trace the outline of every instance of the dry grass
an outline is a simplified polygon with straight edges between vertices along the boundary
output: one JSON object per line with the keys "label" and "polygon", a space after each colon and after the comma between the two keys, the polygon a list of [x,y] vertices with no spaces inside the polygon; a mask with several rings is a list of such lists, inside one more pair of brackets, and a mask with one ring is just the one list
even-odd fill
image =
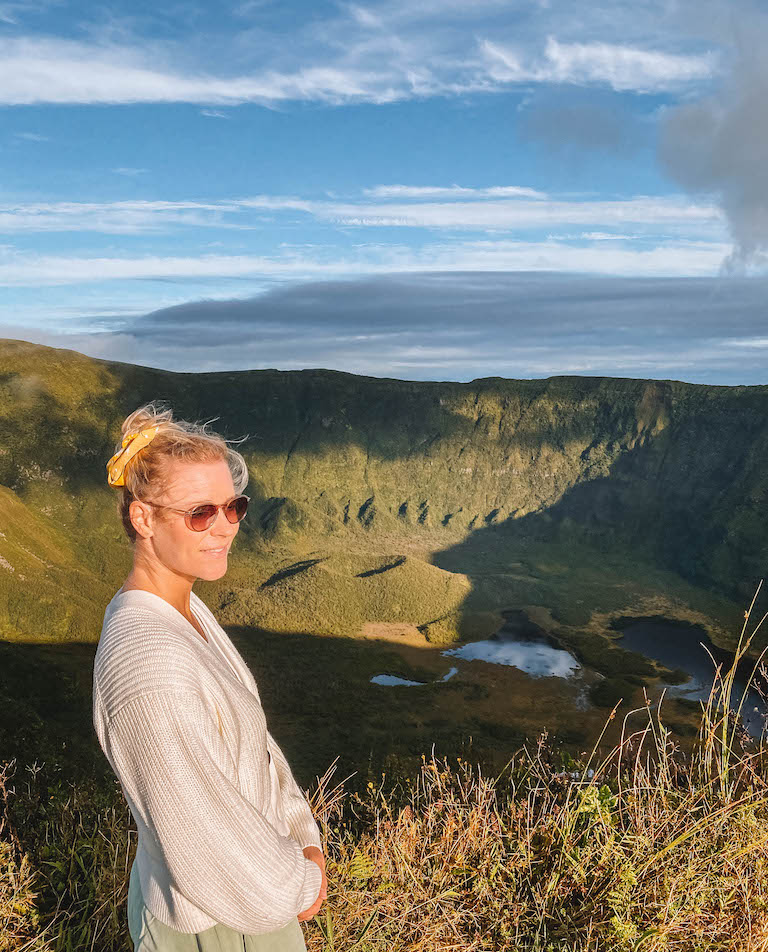
{"label": "dry grass", "polygon": [[[309,952],[340,949],[477,950],[673,950],[710,949],[754,952],[768,948],[768,790],[764,747],[752,745],[729,710],[735,666],[727,672],[718,671],[710,698],[703,710],[698,744],[687,762],[671,740],[658,704],[627,713],[619,745],[598,761],[599,740],[587,762],[556,769],[543,734],[535,750],[523,749],[497,778],[485,778],[480,768],[458,760],[456,767],[424,758],[420,777],[345,798],[341,786],[328,795],[318,786],[315,808],[322,820],[329,858],[329,901],[308,931]],[[751,609],[746,615],[735,661],[743,656],[762,621],[747,635]]]}
{"label": "dry grass", "polygon": [[[534,747],[515,751],[499,776],[487,777],[479,766],[457,759],[455,766],[424,755],[418,776],[390,778],[353,790],[344,780],[332,787],[334,763],[312,789],[311,801],[323,833],[329,883],[328,898],[320,913],[304,926],[309,952],[417,950],[520,950],[524,952],[655,952],[661,950],[768,951],[768,776],[765,745],[752,743],[729,712],[735,667],[718,674],[708,703],[702,706],[701,729],[691,755],[683,755],[663,723],[662,702],[626,714],[619,743],[603,756],[599,740],[583,763],[553,753],[545,732]],[[8,764],[0,774],[3,811],[0,821],[0,947],[2,951],[130,950],[125,914],[128,872],[136,841],[130,817],[116,787],[101,791],[86,782],[55,788],[42,767],[26,767],[19,780]],[[762,621],[754,626],[747,611],[736,658],[743,657]]]}

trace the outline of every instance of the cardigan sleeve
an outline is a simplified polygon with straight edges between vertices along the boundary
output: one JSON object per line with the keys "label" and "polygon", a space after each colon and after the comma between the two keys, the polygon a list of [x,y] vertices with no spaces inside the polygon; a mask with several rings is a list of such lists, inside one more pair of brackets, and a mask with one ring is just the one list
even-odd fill
{"label": "cardigan sleeve", "polygon": [[322,850],[322,842],[319,829],[307,799],[295,779],[285,756],[272,735],[268,730],[269,745],[274,755],[275,765],[280,783],[280,795],[287,823],[293,838],[302,848],[312,845]]}
{"label": "cardigan sleeve", "polygon": [[318,865],[304,856],[301,848],[291,837],[283,836],[240,792],[236,783],[236,767],[201,696],[193,691],[164,689],[135,696],[116,712],[108,724],[107,737],[113,762],[137,823],[143,824],[162,855],[171,878],[180,892],[216,921],[244,933],[261,933],[277,930],[315,903],[321,889],[322,873]]}

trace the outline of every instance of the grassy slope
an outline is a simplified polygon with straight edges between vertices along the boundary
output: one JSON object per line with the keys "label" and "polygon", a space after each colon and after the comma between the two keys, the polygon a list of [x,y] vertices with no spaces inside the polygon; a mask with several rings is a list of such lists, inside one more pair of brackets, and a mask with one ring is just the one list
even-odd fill
{"label": "grassy slope", "polygon": [[[167,399],[178,417],[203,420],[218,417],[215,427],[234,439],[249,435],[240,448],[250,464],[253,505],[225,580],[198,590],[248,645],[255,626],[275,649],[263,675],[278,678],[287,639],[311,632],[350,637],[370,620],[418,623],[432,642],[482,634],[495,624],[495,609],[527,606],[550,615],[560,633],[593,654],[612,650],[609,641],[593,641],[615,613],[658,610],[707,624],[714,638],[726,642],[764,564],[766,543],[760,533],[766,455],[766,388],[714,388],[664,382],[587,378],[416,383],[323,371],[176,374],[106,361],[25,342],[0,341],[0,570],[0,624],[5,640],[21,642],[97,642],[104,606],[129,570],[131,552],[114,515],[114,493],[105,485],[104,470],[125,415],[147,399]],[[473,670],[460,697],[440,686],[448,707],[430,693],[434,725],[417,715],[425,700],[400,694],[414,744],[436,734],[442,721],[449,737],[460,715],[489,741],[500,714],[493,685],[526,694],[517,673]],[[400,673],[446,670],[427,640],[422,647],[360,645],[353,650],[370,659],[385,649]],[[374,721],[382,697],[391,710],[393,692],[367,683],[370,664],[357,663],[355,698]],[[539,728],[558,706],[554,695],[532,715],[512,703],[506,711],[516,737]],[[307,691],[318,669],[333,682],[329,651],[317,653],[302,688]],[[401,743],[408,732],[386,730],[382,745]],[[75,679],[79,663],[66,656],[60,661]],[[287,693],[275,699],[275,711],[286,711]],[[345,744],[347,726],[329,738]],[[341,704],[338,716],[361,717]],[[343,642],[334,662],[345,665]]]}
{"label": "grassy slope", "polygon": [[378,549],[385,536],[407,539],[431,536],[443,550],[462,543],[468,529],[481,532],[504,523],[516,537],[589,541],[600,547],[628,543],[647,559],[741,598],[752,593],[766,560],[760,515],[765,492],[768,388],[705,387],[669,382],[584,378],[519,381],[489,378],[466,384],[391,380],[324,371],[175,374],[87,358],[76,353],[19,342],[0,342],[0,483],[62,525],[80,562],[105,579],[123,554],[107,543],[119,541],[103,472],[124,414],[154,396],[169,400],[181,417],[220,418],[217,425],[231,437],[249,436],[242,447],[251,467],[250,493],[255,497],[249,548],[260,549],[266,539],[290,549],[307,549],[334,538],[361,537]]}
{"label": "grassy slope", "polygon": [[[103,472],[125,415],[146,399],[168,398],[179,417],[219,420],[229,437],[252,434],[242,448],[251,466],[253,507],[224,581],[197,587],[222,619],[256,675],[272,727],[305,786],[340,753],[338,780],[357,770],[357,784],[417,768],[422,752],[457,755],[500,770],[520,743],[549,728],[548,744],[537,751],[534,773],[564,746],[588,749],[607,712],[574,712],[567,686],[555,678],[534,682],[512,667],[464,664],[460,678],[416,689],[373,686],[370,675],[384,671],[424,681],[442,676],[450,664],[434,644],[443,637],[477,635],[495,607],[524,607],[602,670],[628,673],[633,663],[604,636],[613,615],[657,612],[705,622],[716,640],[727,643],[766,560],[761,515],[765,494],[765,388],[711,388],[639,381],[572,379],[415,384],[320,371],[181,375],[92,360],[76,353],[0,340],[0,759],[12,753],[46,762],[45,784],[21,769],[16,789],[41,788],[23,837],[45,878],[41,906],[66,893],[64,936],[85,948],[100,928],[124,944],[124,921],[106,922],[125,895],[127,820],[82,783],[85,771],[102,767],[90,724],[90,666],[105,605],[129,569],[131,553],[118,525]],[[335,892],[330,898],[337,935],[356,939],[376,902],[385,913],[368,934],[371,949],[397,947],[385,924],[401,920],[403,897],[414,899],[403,942],[474,940],[482,932],[495,947],[601,947],[630,948],[647,928],[649,950],[697,940],[703,948],[762,948],[765,932],[764,872],[757,833],[764,825],[764,800],[752,816],[734,797],[703,810],[685,799],[687,789],[643,777],[620,799],[594,786],[563,812],[560,783],[538,801],[539,815],[526,814],[527,787],[550,788],[525,766],[517,778],[522,804],[494,810],[473,795],[452,808],[467,786],[433,770],[434,805],[417,798],[410,812],[391,816],[374,788],[348,858],[346,840],[329,843]],[[365,640],[358,627],[368,620],[426,622],[424,643]],[[444,871],[423,863],[425,841],[448,862]],[[75,855],[93,864],[93,873],[65,875]],[[623,717],[616,717],[604,735],[604,751],[616,743]],[[578,918],[598,904],[599,936]],[[58,775],[77,778],[77,808]],[[387,880],[366,879],[366,857]],[[686,713],[667,703],[680,726]],[[35,906],[16,902],[14,916]],[[499,867],[515,878],[499,883]],[[315,924],[312,949],[322,944]]]}

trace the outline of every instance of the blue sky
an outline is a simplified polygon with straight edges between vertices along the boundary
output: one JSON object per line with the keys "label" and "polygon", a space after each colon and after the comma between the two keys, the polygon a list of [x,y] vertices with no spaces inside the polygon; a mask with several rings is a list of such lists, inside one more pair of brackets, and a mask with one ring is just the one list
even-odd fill
{"label": "blue sky", "polygon": [[[179,370],[322,366],[380,376],[433,379],[585,373],[666,377],[721,383],[764,383],[768,349],[761,304],[768,212],[768,136],[763,106],[768,85],[761,52],[768,33],[761,7],[746,3],[672,0],[575,4],[561,0],[426,0],[422,2],[329,3],[256,0],[227,5],[200,3],[83,3],[0,0],[0,295],[0,336],[45,342],[99,356]],[[226,327],[248,343],[237,347],[213,332]],[[449,309],[467,316],[464,335]],[[349,301],[358,309],[351,335]],[[584,324],[576,347],[573,320]]]}

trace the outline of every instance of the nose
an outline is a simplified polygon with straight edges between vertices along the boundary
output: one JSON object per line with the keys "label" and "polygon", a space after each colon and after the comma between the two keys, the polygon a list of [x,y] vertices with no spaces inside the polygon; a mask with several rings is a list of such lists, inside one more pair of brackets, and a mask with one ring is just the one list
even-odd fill
{"label": "nose", "polygon": [[[218,509],[209,528],[212,534],[227,536],[236,534],[239,528],[239,522],[231,523],[226,517],[222,509]],[[223,531],[213,531],[221,528],[223,523]]]}

